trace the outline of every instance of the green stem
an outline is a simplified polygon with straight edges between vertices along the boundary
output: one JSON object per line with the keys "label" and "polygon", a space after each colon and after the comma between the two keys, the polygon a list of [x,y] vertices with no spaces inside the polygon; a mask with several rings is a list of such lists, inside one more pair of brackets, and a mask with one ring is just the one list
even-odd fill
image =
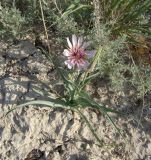
{"label": "green stem", "polygon": [[90,73],[93,71],[97,63],[100,56],[101,50],[102,52],[102,47],[100,46],[96,54],[93,59],[91,64],[90,65],[89,69],[85,72],[82,82],[79,86],[78,94],[82,89],[83,89],[85,85],[85,81],[89,74]]}

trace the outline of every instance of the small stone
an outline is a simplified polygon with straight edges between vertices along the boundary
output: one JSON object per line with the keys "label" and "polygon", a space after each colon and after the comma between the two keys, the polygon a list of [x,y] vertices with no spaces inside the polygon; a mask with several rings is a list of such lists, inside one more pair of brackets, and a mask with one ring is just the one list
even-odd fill
{"label": "small stone", "polygon": [[88,157],[84,155],[76,154],[72,154],[72,156],[71,154],[67,160],[88,160]]}
{"label": "small stone", "polygon": [[76,154],[73,154],[72,156],[71,154],[67,160],[77,160],[77,158],[78,158]]}
{"label": "small stone", "polygon": [[87,148],[87,144],[83,142],[77,142],[76,145],[78,149],[86,150],[85,149]]}
{"label": "small stone", "polygon": [[54,156],[53,160],[61,160],[61,158],[59,152],[54,152]]}
{"label": "small stone", "polygon": [[27,156],[25,159],[26,160],[38,160],[44,156],[44,152],[40,151],[42,150],[37,149],[33,149]]}

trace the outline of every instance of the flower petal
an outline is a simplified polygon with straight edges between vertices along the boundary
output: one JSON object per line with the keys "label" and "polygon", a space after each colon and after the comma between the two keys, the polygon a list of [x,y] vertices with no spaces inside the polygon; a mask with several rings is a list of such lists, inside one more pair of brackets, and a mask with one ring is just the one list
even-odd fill
{"label": "flower petal", "polygon": [[69,69],[72,69],[73,65],[74,66],[71,62],[70,60],[66,60],[65,63]]}
{"label": "flower petal", "polygon": [[72,42],[74,48],[77,44],[77,39],[76,35],[72,35]]}
{"label": "flower petal", "polygon": [[88,58],[93,58],[95,56],[96,52],[96,50],[91,50],[93,51],[85,51]]}
{"label": "flower petal", "polygon": [[89,65],[89,62],[87,61],[81,60],[81,62],[77,63],[77,66],[78,70],[86,69]]}
{"label": "flower petal", "polygon": [[88,61],[84,61],[86,62],[83,64],[83,69],[86,69],[89,65],[90,63]]}
{"label": "flower petal", "polygon": [[69,48],[72,48],[72,45],[68,37],[67,36],[67,41]]}
{"label": "flower petal", "polygon": [[68,57],[72,54],[71,53],[69,50],[65,49],[63,53],[63,55]]}
{"label": "flower petal", "polygon": [[78,40],[78,47],[81,47],[83,43],[83,37],[79,37]]}
{"label": "flower petal", "polygon": [[88,42],[84,42],[82,46],[80,47],[84,49],[85,49],[89,46],[91,42],[90,41]]}

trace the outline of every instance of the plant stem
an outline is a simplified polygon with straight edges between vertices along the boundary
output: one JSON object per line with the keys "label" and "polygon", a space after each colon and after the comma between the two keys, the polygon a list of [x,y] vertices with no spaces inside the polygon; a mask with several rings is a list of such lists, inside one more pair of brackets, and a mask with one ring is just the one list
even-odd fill
{"label": "plant stem", "polygon": [[102,47],[100,46],[96,54],[93,59],[91,64],[90,65],[89,69],[85,72],[82,84],[82,87],[89,73],[91,73],[94,69],[96,65],[100,55],[101,50],[102,52]]}
{"label": "plant stem", "polygon": [[48,33],[45,21],[43,10],[42,4],[41,0],[39,0],[41,13],[43,23],[45,35],[46,37],[48,47],[48,51],[49,55],[51,58],[52,60],[52,57],[50,53],[50,47],[49,40]]}

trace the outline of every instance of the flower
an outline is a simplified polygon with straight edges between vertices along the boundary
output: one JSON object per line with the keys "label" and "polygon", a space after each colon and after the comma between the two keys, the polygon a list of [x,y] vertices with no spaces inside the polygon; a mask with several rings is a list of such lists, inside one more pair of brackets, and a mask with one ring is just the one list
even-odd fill
{"label": "flower", "polygon": [[68,37],[67,40],[67,41],[69,48],[64,50],[63,55],[67,57],[67,61],[66,59],[65,63],[69,69],[76,68],[79,70],[84,69],[86,69],[87,68],[89,64],[88,59],[92,58],[92,56],[93,58],[96,52],[95,50],[89,51],[85,50],[90,44],[90,42],[84,42],[82,37],[77,38],[76,35],[72,35],[72,44],[69,39]]}

